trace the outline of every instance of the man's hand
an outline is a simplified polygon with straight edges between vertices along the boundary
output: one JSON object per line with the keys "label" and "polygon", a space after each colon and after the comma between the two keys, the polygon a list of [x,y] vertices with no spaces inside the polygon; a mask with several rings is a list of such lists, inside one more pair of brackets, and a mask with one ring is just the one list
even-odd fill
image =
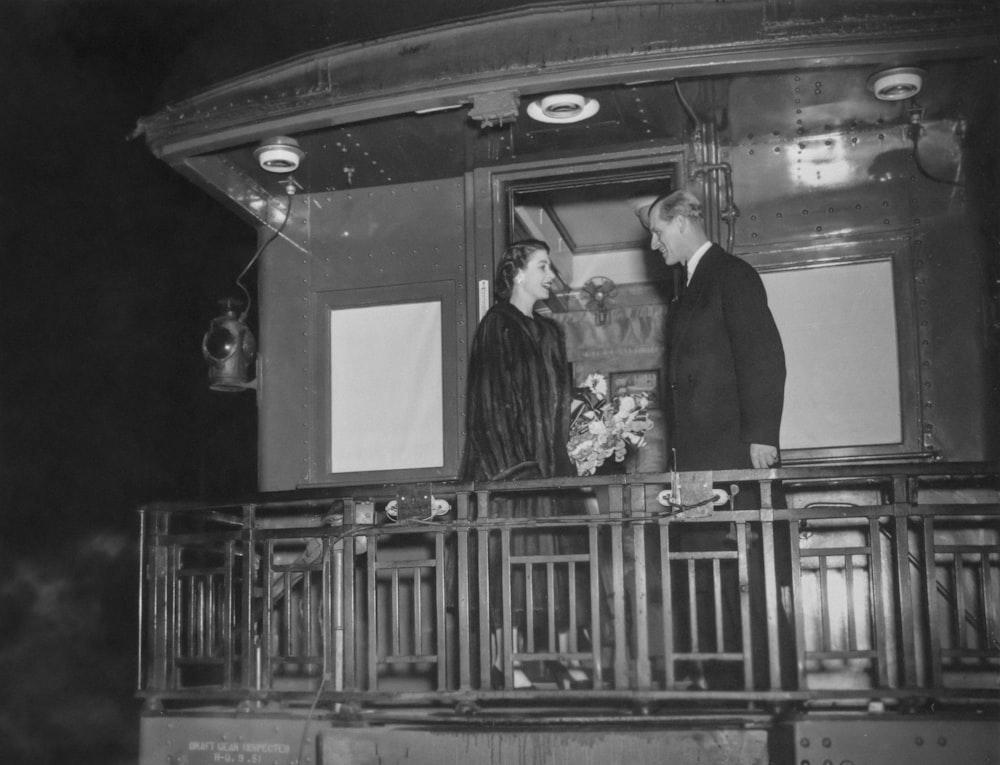
{"label": "man's hand", "polygon": [[778,459],[778,450],[776,446],[752,443],[750,445],[750,453],[752,465],[755,469],[768,469],[777,463]]}

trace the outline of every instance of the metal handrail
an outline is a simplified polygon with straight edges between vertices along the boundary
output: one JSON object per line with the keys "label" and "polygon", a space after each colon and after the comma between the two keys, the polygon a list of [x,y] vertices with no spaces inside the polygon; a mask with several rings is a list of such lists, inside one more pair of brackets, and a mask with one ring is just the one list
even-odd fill
{"label": "metal handrail", "polygon": [[[1000,502],[949,503],[944,505],[920,505],[910,496],[889,504],[800,508],[764,508],[717,511],[708,517],[679,522],[649,505],[648,490],[670,485],[678,476],[659,474],[651,476],[619,475],[539,481],[480,484],[434,484],[435,494],[453,501],[458,518],[430,523],[352,524],[354,507],[362,502],[378,506],[395,496],[396,487],[390,485],[324,490],[315,496],[264,496],[257,502],[214,504],[151,505],[143,509],[143,587],[141,595],[143,612],[149,623],[142,627],[149,643],[140,654],[139,692],[150,699],[233,697],[271,698],[304,694],[304,689],[275,687],[272,668],[296,664],[322,664],[323,697],[329,700],[381,703],[425,703],[432,700],[498,700],[516,698],[528,701],[582,699],[598,702],[609,698],[664,701],[698,698],[704,702],[724,704],[738,700],[779,701],[817,701],[877,695],[888,699],[930,695],[941,698],[970,698],[980,702],[984,694],[977,688],[945,688],[941,681],[945,665],[954,653],[982,662],[986,671],[996,671],[995,663],[1000,657],[995,632],[996,613],[1000,612],[999,575],[980,586],[979,600],[957,604],[955,595],[928,573],[927,560],[933,561],[935,521],[942,518],[965,519],[976,517],[1000,522]],[[630,565],[634,582],[659,586],[661,594],[668,589],[664,562],[658,572],[647,568],[644,554],[635,559],[626,559],[637,551],[623,553],[628,542],[643,543],[649,534],[660,534],[660,550],[670,535],[706,524],[734,524],[742,544],[734,559],[746,568],[749,533],[765,535],[761,550],[771,568],[764,571],[768,590],[768,624],[781,616],[774,555],[784,549],[775,543],[775,531],[788,528],[793,558],[791,588],[794,592],[793,637],[797,682],[786,686],[774,670],[765,686],[754,686],[750,679],[752,659],[743,657],[744,686],[728,690],[693,691],[677,687],[672,671],[659,670],[655,683],[650,671],[648,648],[638,648],[640,661],[631,671],[640,673],[631,680],[614,675],[609,686],[555,693],[550,689],[493,689],[483,684],[483,670],[478,675],[468,662],[483,664],[490,656],[481,644],[477,654],[463,657],[460,682],[416,692],[382,690],[376,684],[368,688],[371,678],[354,688],[354,678],[370,676],[383,664],[377,653],[381,649],[370,634],[365,645],[356,642],[373,624],[354,619],[352,608],[377,608],[378,599],[362,604],[353,602],[354,575],[373,587],[377,574],[372,557],[352,574],[363,559],[356,554],[351,539],[365,540],[374,557],[406,538],[435,537],[440,548],[425,563],[436,572],[435,598],[443,597],[443,539],[477,540],[480,556],[485,558],[486,540],[491,534],[504,538],[516,531],[549,531],[572,526],[588,532],[595,541],[598,534],[611,535],[613,554],[604,561],[613,568],[616,586],[625,586],[623,566]],[[871,609],[864,628],[872,630],[872,648],[859,651],[809,649],[804,642],[809,615],[803,608],[799,566],[803,557],[797,546],[799,523],[823,518],[853,524],[852,528],[867,529],[870,541],[864,553],[867,563],[861,568],[871,596]],[[230,646],[226,655],[239,664],[241,670],[224,682],[202,686],[187,680],[183,673],[195,674],[196,661],[184,661],[184,638],[178,622],[184,615],[177,604],[183,597],[176,583],[165,583],[168,578],[180,576],[194,581],[202,569],[181,565],[175,570],[156,562],[170,557],[156,554],[156,550],[186,550],[188,555],[211,554],[207,551],[226,543],[233,549],[233,581],[243,594],[226,593],[241,616],[232,633],[239,646]],[[848,486],[886,486],[892,491],[908,483],[935,486],[979,486],[995,489],[998,476],[986,466],[939,466],[929,471],[927,466],[896,466],[890,469],[884,465],[859,468],[792,468],[768,471],[727,471],[712,478],[717,483],[782,482],[787,486],[804,486],[812,490],[821,484],[837,488]],[[260,628],[252,611],[261,607],[271,609],[307,576],[317,576],[322,573],[322,595],[308,595],[322,598],[317,606],[305,605],[319,613],[336,607],[345,609],[343,623],[323,627],[319,638],[322,656],[283,654],[273,643],[270,633],[260,631],[272,623],[269,616]],[[611,515],[578,515],[555,518],[509,519],[476,516],[497,494],[518,495],[540,490],[574,493],[610,492],[618,503]],[[869,688],[845,691],[809,689],[806,684],[808,662],[827,660],[828,655],[841,661],[866,656],[877,665],[879,679]],[[635,623],[629,629],[619,623],[612,642],[624,651],[624,641],[635,640],[635,624],[645,630],[651,627],[648,615],[639,616],[635,603],[627,606],[625,596],[615,593],[615,618],[631,618]],[[957,606],[965,622],[974,625],[980,636],[977,643],[968,643],[942,650],[941,639],[948,639],[941,630],[959,630],[948,619]],[[911,550],[906,540],[901,544],[885,527],[884,519],[895,519],[897,532],[912,522],[923,531],[924,542],[921,550]],[[296,539],[302,547],[304,558],[273,564],[268,560],[275,546],[293,544]],[[889,558],[904,560],[915,573],[908,575],[898,562],[894,570],[882,571],[877,540],[888,541]],[[468,602],[464,603],[464,623],[480,643],[489,635],[482,616],[472,620]],[[273,570],[286,578],[278,593],[251,580],[261,571]],[[349,656],[343,666],[332,667],[327,659],[340,651],[355,652],[367,658],[356,668]],[[764,644],[773,659],[785,644],[772,626]],[[994,553],[976,548],[980,557],[980,569],[988,576],[996,567]],[[671,552],[664,557],[677,565],[696,566],[700,557]],[[315,525],[329,514],[333,502],[342,505],[337,525]],[[427,663],[420,652],[408,657],[404,651],[388,664]],[[563,653],[574,661],[587,656],[596,667],[602,662],[595,651]],[[250,644],[268,652],[263,661],[250,664]],[[931,593],[948,601],[947,614],[939,614]],[[330,630],[335,628],[346,643],[334,650]],[[444,624],[443,601],[433,602],[439,626]],[[267,517],[284,517],[297,512],[284,524],[267,524]],[[901,629],[906,633],[902,644],[892,647],[897,638],[888,631]],[[705,565],[719,566],[719,555],[704,555]],[[818,551],[827,557],[841,553],[837,545]],[[485,575],[485,569],[466,568],[471,579]],[[343,591],[349,596],[342,606],[330,594]],[[537,655],[544,658],[561,655],[550,647]],[[613,668],[615,673],[630,671],[618,658]],[[294,629],[285,622],[286,642],[294,638]],[[751,615],[744,600],[742,621],[745,625]],[[914,597],[922,604],[915,612],[907,603]],[[663,595],[665,610],[679,605]],[[887,591],[896,593],[889,598],[899,603],[881,602]],[[334,674],[348,679],[339,686],[332,679]],[[439,645],[436,662],[447,659]],[[719,586],[717,582],[715,608],[718,612]],[[531,565],[515,562],[516,555],[506,565]],[[474,588],[465,593],[467,599],[475,596]],[[288,622],[293,616],[290,610],[282,617]],[[588,570],[597,571],[597,557]],[[332,584],[332,580],[341,575],[347,578]],[[398,577],[391,565],[388,576]],[[677,657],[700,655],[690,651]],[[151,674],[150,666],[164,669]],[[308,525],[295,525],[304,517]],[[304,555],[307,546],[315,555]],[[473,644],[466,640],[464,644],[470,651]],[[816,557],[811,549],[804,557]],[[397,592],[390,591],[391,598],[399,597]],[[439,664],[439,678],[445,677]],[[515,651],[506,658],[524,653]],[[645,588],[639,597],[647,597]],[[251,536],[254,544],[246,545]],[[209,586],[220,587],[219,581]],[[928,668],[922,675],[920,667]]]}

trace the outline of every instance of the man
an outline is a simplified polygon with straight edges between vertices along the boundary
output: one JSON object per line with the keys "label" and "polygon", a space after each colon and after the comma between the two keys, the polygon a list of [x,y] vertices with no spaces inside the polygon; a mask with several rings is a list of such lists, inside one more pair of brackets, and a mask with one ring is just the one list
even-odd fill
{"label": "man", "polygon": [[[786,371],[782,343],[771,312],[762,280],[752,266],[709,241],[704,231],[702,205],[690,192],[679,190],[656,200],[639,214],[650,231],[652,248],[659,251],[668,265],[684,265],[688,284],[669,311],[666,339],[667,413],[669,443],[677,471],[771,468],[777,464]],[[740,651],[737,572],[729,561],[722,561],[722,603],[715,605],[715,581],[705,561],[699,561],[696,570],[698,645],[701,651]],[[732,537],[718,524],[698,524],[675,532],[672,544],[676,552],[720,551],[732,546]],[[752,644],[758,649],[766,647],[766,634],[760,633],[766,618],[761,587],[764,575],[756,540],[750,542]],[[743,687],[737,669],[727,662],[695,662],[690,670],[694,687]],[[683,575],[674,578],[675,629],[682,649],[695,650],[695,644],[687,644],[690,615],[680,606],[687,596]],[[749,484],[733,499],[736,508],[760,507],[756,484]],[[766,661],[754,660],[756,686],[767,686]],[[721,605],[726,645],[717,645],[718,626],[712,612]]]}
{"label": "man", "polygon": [[692,194],[681,189],[653,202],[642,216],[651,233],[651,247],[659,251],[668,265],[684,264],[687,272],[687,287],[669,315],[667,335],[668,423],[677,470],[766,469],[777,464],[779,457],[778,440],[783,403],[785,375],[784,352],[761,279],[753,267],[709,241],[704,232],[702,206]]}

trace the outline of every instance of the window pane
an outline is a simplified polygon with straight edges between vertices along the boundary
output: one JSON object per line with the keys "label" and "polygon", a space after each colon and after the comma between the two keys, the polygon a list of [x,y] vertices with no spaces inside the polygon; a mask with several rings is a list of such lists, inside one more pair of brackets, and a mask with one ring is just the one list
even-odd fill
{"label": "window pane", "polygon": [[891,261],[878,260],[762,274],[771,307],[784,344],[788,372],[785,393],[785,406],[780,436],[782,449],[814,448],[892,444],[902,442],[901,401],[897,335]]}
{"label": "window pane", "polygon": [[441,302],[437,301],[337,309],[330,312],[330,348],[331,473],[434,467],[441,467],[444,463]]}

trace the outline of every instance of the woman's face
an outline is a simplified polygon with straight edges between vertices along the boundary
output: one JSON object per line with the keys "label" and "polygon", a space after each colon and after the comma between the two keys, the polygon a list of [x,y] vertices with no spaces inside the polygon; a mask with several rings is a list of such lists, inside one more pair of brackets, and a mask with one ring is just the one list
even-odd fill
{"label": "woman's face", "polygon": [[550,295],[551,290],[555,277],[548,254],[545,250],[538,249],[532,252],[524,267],[519,271],[516,284],[527,295],[537,301],[547,299]]}

